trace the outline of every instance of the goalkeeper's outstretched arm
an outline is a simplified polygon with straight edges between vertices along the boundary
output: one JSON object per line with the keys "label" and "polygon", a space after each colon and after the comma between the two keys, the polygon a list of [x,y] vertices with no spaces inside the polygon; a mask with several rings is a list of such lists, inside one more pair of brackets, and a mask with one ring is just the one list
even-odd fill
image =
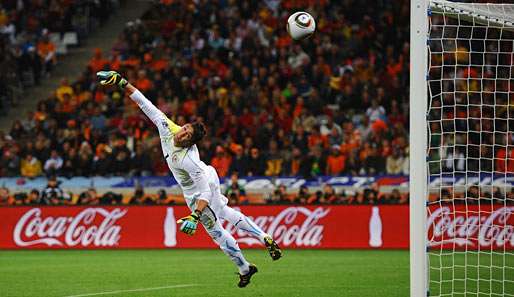
{"label": "goalkeeper's outstretched arm", "polygon": [[127,92],[132,100],[137,103],[140,108],[145,114],[155,125],[159,127],[159,123],[162,123],[163,120],[168,122],[168,118],[149,100],[135,87],[131,84],[119,74],[114,71],[99,71],[97,75],[102,85],[118,85],[119,87]]}
{"label": "goalkeeper's outstretched arm", "polygon": [[149,100],[142,94],[139,90],[129,83],[127,83],[126,90],[129,94],[130,98],[137,103],[140,108],[156,126],[163,120],[167,120],[167,117]]}

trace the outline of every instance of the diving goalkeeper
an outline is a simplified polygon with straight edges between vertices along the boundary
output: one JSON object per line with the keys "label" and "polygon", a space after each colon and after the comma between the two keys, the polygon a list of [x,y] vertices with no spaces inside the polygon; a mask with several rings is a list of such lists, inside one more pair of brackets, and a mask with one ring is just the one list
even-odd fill
{"label": "diving goalkeeper", "polygon": [[273,260],[277,260],[282,256],[282,252],[275,241],[250,219],[240,212],[233,209],[227,205],[228,199],[221,193],[219,178],[214,168],[201,161],[196,143],[202,139],[206,132],[204,124],[200,122],[188,123],[181,127],[169,119],[158,109],[137,89],[115,71],[99,71],[97,75],[102,85],[116,85],[127,91],[132,99],[158,128],[164,157],[174,177],[180,186],[187,204],[192,212],[189,216],[180,219],[176,222],[181,225],[180,231],[193,236],[200,221],[208,233],[221,249],[234,263],[238,267],[240,279],[237,286],[244,287],[248,285],[253,274],[257,272],[257,267],[246,260],[232,235],[222,227],[220,219],[227,220],[236,227],[260,239],[265,245]]}

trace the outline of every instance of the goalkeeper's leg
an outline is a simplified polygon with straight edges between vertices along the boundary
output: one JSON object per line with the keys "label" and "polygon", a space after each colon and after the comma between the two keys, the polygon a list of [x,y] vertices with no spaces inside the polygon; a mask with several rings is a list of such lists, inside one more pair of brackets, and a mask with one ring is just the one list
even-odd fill
{"label": "goalkeeper's leg", "polygon": [[237,228],[246,232],[260,239],[265,245],[270,255],[273,260],[278,260],[282,256],[282,252],[278,244],[274,241],[272,237],[266,233],[252,220],[240,212],[228,206],[224,206],[222,210],[222,218],[228,221]]}
{"label": "goalkeeper's leg", "polygon": [[250,264],[244,257],[236,241],[230,233],[223,228],[219,221],[214,221],[204,222],[204,216],[199,220],[201,220],[202,224],[215,243],[219,245],[220,249],[231,259],[238,268],[240,275],[246,275],[250,270]]}

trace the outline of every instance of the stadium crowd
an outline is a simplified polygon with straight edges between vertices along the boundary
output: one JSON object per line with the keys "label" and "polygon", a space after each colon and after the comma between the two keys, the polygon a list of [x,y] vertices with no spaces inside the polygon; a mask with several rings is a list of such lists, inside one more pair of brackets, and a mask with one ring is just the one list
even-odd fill
{"label": "stadium crowd", "polygon": [[119,1],[115,0],[45,0],[41,1],[29,0],[5,0],[0,2],[0,66],[2,70],[0,74],[0,113],[8,109],[10,104],[15,104],[20,95],[12,94],[26,87],[39,84],[42,77],[50,74],[57,61],[57,46],[50,38],[50,33],[58,33],[62,39],[66,32],[76,32],[79,41],[89,33],[91,29],[105,22],[114,11]]}
{"label": "stadium crowd", "polygon": [[[9,130],[0,131],[0,177],[20,176],[28,178],[55,175],[66,177],[77,176],[161,176],[170,174],[162,156],[157,131],[128,97],[118,90],[102,88],[97,84],[95,74],[98,70],[109,69],[119,71],[179,125],[199,118],[207,124],[209,132],[199,147],[202,159],[215,167],[221,178],[236,172],[241,176],[301,176],[308,178],[324,175],[370,175],[381,174],[400,175],[408,172],[408,133],[407,129],[408,99],[408,39],[409,1],[378,1],[371,4],[361,1],[160,1],[139,20],[128,23],[122,34],[118,36],[110,53],[95,52],[86,69],[75,82],[64,77],[54,95],[39,102],[37,109],[14,123]],[[307,8],[317,19],[317,32],[307,42],[292,42],[284,27],[289,11]],[[320,201],[321,197],[313,196],[308,201]]]}

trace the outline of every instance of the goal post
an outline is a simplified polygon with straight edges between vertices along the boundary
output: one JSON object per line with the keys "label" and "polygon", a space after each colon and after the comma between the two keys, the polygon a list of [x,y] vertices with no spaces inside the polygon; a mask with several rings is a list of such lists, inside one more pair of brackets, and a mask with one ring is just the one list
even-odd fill
{"label": "goal post", "polygon": [[411,0],[410,61],[411,68],[410,79],[410,296],[514,296],[514,2],[507,0],[490,3],[468,3],[477,1]]}
{"label": "goal post", "polygon": [[427,41],[428,23],[427,12],[428,4],[426,0],[411,0],[410,57],[410,132],[410,174],[409,181],[410,203],[410,288],[411,296],[426,296],[427,288],[426,243],[426,215],[427,179],[426,161],[425,157],[427,146],[427,122],[425,121],[427,109]]}

